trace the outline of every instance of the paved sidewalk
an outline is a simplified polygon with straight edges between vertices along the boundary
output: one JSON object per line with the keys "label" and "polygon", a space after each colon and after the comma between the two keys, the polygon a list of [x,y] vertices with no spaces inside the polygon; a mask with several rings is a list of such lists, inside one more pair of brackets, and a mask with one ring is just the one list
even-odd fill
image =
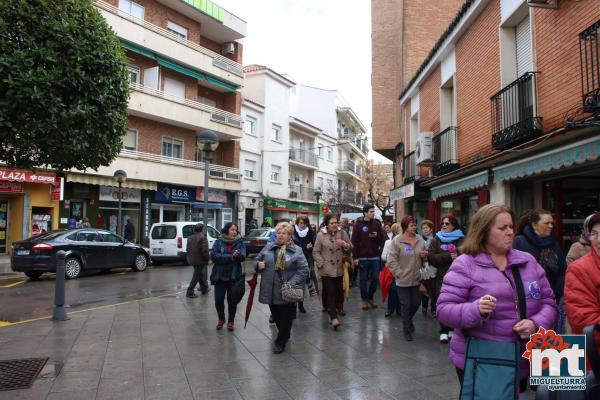
{"label": "paved sidewalk", "polygon": [[0,328],[0,359],[48,356],[50,361],[31,389],[0,392],[0,399],[214,399],[299,399],[456,399],[459,389],[455,373],[447,358],[448,347],[437,342],[437,325],[433,319],[422,317],[420,313],[415,317],[416,339],[411,343],[403,341],[400,317],[384,318],[383,309],[360,311],[358,288],[353,290],[341,331],[335,333],[328,327],[327,317],[314,296],[305,302],[308,314],[299,315],[294,324],[291,341],[283,354],[273,355],[270,344],[276,327],[268,324],[268,307],[256,303],[248,327],[243,329],[244,302],[239,306],[235,332],[216,331],[213,293],[190,300],[181,293],[71,314],[71,320],[62,323],[42,320]]}

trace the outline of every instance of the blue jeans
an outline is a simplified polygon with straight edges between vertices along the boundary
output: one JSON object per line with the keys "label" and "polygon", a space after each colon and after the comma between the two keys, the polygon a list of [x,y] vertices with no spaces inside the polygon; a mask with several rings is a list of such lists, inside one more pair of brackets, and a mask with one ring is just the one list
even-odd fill
{"label": "blue jeans", "polygon": [[[361,297],[363,301],[369,300],[373,300],[378,285],[380,269],[380,259],[359,259],[360,271],[360,285]],[[367,281],[370,277],[371,281],[368,290],[367,287]]]}

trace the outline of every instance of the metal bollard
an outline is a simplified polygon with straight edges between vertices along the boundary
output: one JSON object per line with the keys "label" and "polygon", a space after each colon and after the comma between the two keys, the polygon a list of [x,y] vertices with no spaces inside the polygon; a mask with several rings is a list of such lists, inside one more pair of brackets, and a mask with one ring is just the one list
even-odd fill
{"label": "metal bollard", "polygon": [[65,303],[65,264],[66,252],[62,250],[59,250],[56,255],[57,262],[56,271],[55,296],[53,315],[52,319],[56,321],[65,321],[69,319],[67,315],[66,311],[64,307]]}

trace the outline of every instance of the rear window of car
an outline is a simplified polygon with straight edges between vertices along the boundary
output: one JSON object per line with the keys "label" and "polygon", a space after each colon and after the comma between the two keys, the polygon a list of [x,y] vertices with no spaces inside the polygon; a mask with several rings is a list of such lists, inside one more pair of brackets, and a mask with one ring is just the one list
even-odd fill
{"label": "rear window of car", "polygon": [[194,232],[195,225],[184,225],[182,229],[182,234],[184,238],[187,238],[195,233]]}
{"label": "rear window of car", "polygon": [[96,233],[94,232],[79,232],[77,235],[77,241],[86,241],[91,242],[96,241]]}
{"label": "rear window of car", "polygon": [[167,225],[163,225],[161,226],[157,226],[152,230],[151,237],[153,239],[172,239],[176,238],[177,234],[177,230],[175,226]]}
{"label": "rear window of car", "polygon": [[110,233],[103,233],[99,232],[97,237],[97,241],[99,242],[118,243],[122,243],[122,239],[118,236],[114,234]]}
{"label": "rear window of car", "polygon": [[268,237],[270,232],[270,230],[268,229],[254,229],[247,234],[248,237]]}
{"label": "rear window of car", "polygon": [[208,234],[211,238],[215,238],[216,240],[219,236],[219,232],[215,229],[209,226],[208,229]]}

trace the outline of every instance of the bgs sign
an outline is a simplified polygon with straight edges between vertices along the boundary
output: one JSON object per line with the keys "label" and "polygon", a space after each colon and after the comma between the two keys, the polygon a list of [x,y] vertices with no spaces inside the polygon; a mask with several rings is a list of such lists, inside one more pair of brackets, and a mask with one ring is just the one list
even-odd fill
{"label": "bgs sign", "polygon": [[161,202],[181,202],[192,203],[196,201],[196,188],[192,187],[187,187],[163,184],[159,183],[157,186],[157,190],[155,193],[155,200]]}

